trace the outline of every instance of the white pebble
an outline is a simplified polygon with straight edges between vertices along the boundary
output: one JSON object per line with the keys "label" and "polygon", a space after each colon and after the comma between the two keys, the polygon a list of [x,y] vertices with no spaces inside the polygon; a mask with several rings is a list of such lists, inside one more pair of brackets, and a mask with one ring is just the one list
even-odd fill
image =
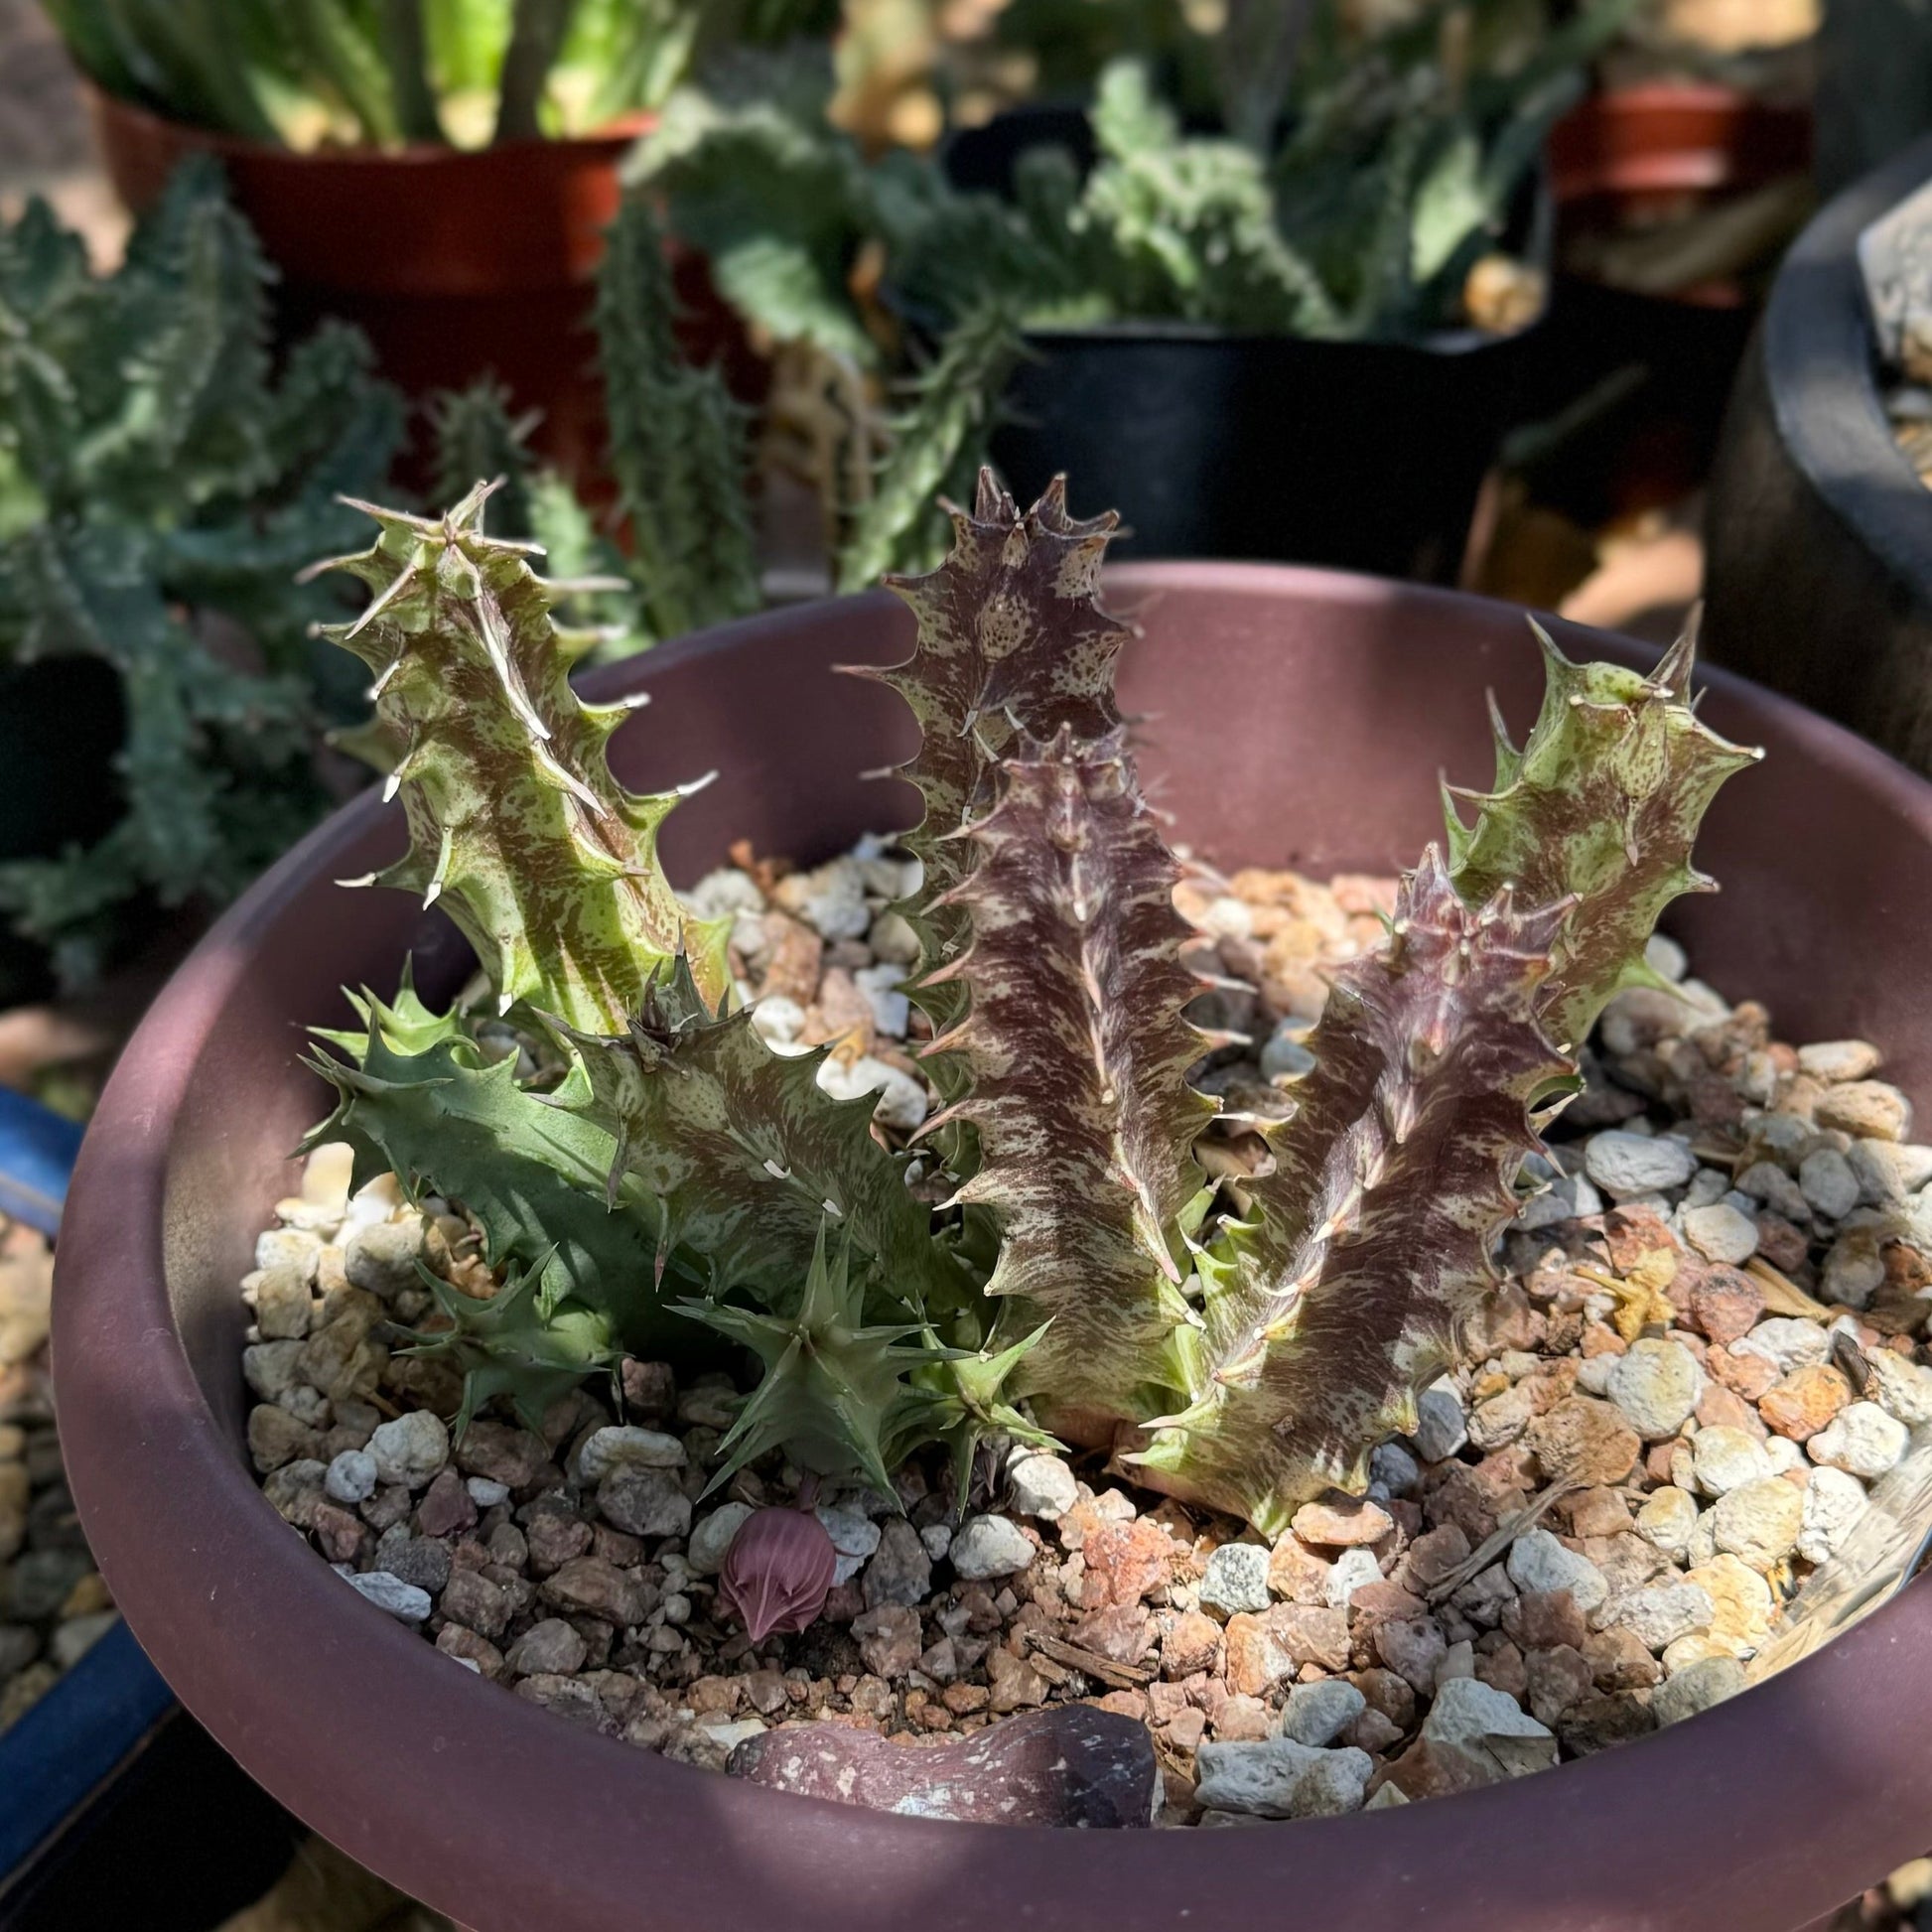
{"label": "white pebble", "polygon": [[375,1458],[364,1450],[348,1449],[338,1454],[330,1463],[325,1478],[325,1491],[333,1500],[348,1505],[358,1504],[373,1494],[379,1479]]}
{"label": "white pebble", "polygon": [[890,962],[858,970],[853,975],[854,981],[872,1008],[875,1026],[879,1032],[895,1038],[903,1038],[907,1032],[910,1011],[908,997],[898,989],[905,975],[901,966]]}
{"label": "white pebble", "polygon": [[1322,1681],[1296,1685],[1289,1692],[1279,1725],[1279,1734],[1315,1749],[1330,1744],[1339,1732],[1367,1708],[1363,1692],[1341,1678]]}
{"label": "white pebble", "polygon": [[1659,1338],[1638,1338],[1617,1361],[1608,1382],[1609,1398],[1645,1441],[1665,1441],[1676,1435],[1693,1413],[1708,1381],[1704,1369],[1682,1345]]}
{"label": "white pebble", "polygon": [[1609,1622],[1630,1629],[1650,1652],[1659,1653],[1678,1638],[1710,1628],[1715,1619],[1715,1606],[1709,1593],[1700,1586],[1680,1582],[1654,1585],[1627,1592],[1610,1605]]}
{"label": "white pebble", "polygon": [[1846,1158],[1859,1179],[1863,1198],[1868,1205],[1883,1206],[1897,1204],[1932,1182],[1932,1147],[1867,1138],[1855,1140]]}
{"label": "white pebble", "polygon": [[472,1500],[479,1509],[486,1510],[506,1502],[510,1494],[509,1486],[501,1481],[476,1475],[466,1478],[466,1488]]}
{"label": "white pebble", "polygon": [[1698,1515],[1697,1502],[1686,1490],[1672,1486],[1660,1486],[1646,1498],[1635,1518],[1636,1533],[1656,1548],[1671,1555],[1681,1554],[1689,1548]]}
{"label": "white pebble", "polygon": [[835,1099],[855,1099],[867,1094],[878,1094],[873,1116],[884,1126],[908,1133],[921,1126],[926,1115],[927,1095],[923,1085],[898,1069],[867,1054],[847,1063],[831,1055],[820,1062],[816,1074],[818,1085]]}
{"label": "white pebble", "polygon": [[1760,1160],[1743,1170],[1735,1179],[1739,1189],[1775,1212],[1801,1226],[1810,1218],[1810,1205],[1798,1183],[1780,1167],[1769,1160]]}
{"label": "white pebble", "polygon": [[805,1023],[805,1011],[796,1001],[781,995],[768,995],[758,1000],[751,1008],[750,1025],[769,1044],[790,1043],[796,1039]]}
{"label": "white pebble", "polygon": [[1720,1497],[1712,1512],[1714,1537],[1718,1550],[1734,1555],[1758,1571],[1766,1571],[1795,1549],[1803,1522],[1803,1492],[1780,1477],[1766,1476],[1738,1486]]}
{"label": "white pebble", "polygon": [[688,1457],[683,1443],[673,1436],[631,1425],[619,1425],[598,1429],[584,1444],[579,1456],[579,1477],[585,1486],[595,1486],[614,1469],[633,1467],[667,1469],[685,1466]]}
{"label": "white pebble", "polygon": [[1016,1524],[1002,1516],[980,1515],[969,1518],[951,1542],[949,1554],[956,1575],[963,1581],[978,1581],[1021,1574],[1031,1566],[1035,1553],[1035,1545]]}
{"label": "white pebble", "polygon": [[1834,1220],[1841,1218],[1858,1204],[1862,1190],[1860,1181],[1846,1157],[1833,1147],[1825,1146],[1816,1149],[1805,1157],[1799,1169],[1799,1182],[1806,1199],[1818,1213]]}
{"label": "white pebble", "polygon": [[738,1501],[728,1501],[694,1522],[687,1544],[686,1561],[690,1574],[697,1576],[715,1575],[720,1571],[731,1543],[741,1526],[754,1512],[750,1505]]}
{"label": "white pebble", "polygon": [[1323,1586],[1325,1601],[1330,1608],[1346,1608],[1359,1588],[1382,1580],[1380,1569],[1372,1552],[1363,1547],[1342,1550],[1332,1565]]}
{"label": "white pebble", "polygon": [[1711,1204],[1685,1210],[1682,1219],[1683,1232],[1690,1245],[1707,1260],[1738,1267],[1755,1253],[1758,1243],[1758,1233],[1754,1221],[1721,1199]]}
{"label": "white pebble", "polygon": [[1013,1456],[1008,1469],[1011,1505],[1016,1513],[1055,1522],[1078,1501],[1078,1484],[1070,1466],[1058,1456],[1035,1450],[1022,1449]]}
{"label": "white pebble", "polygon": [[1704,1657],[1679,1667],[1653,1695],[1652,1709],[1660,1725],[1668,1725],[1708,1709],[1742,1690],[1746,1681],[1742,1666],[1732,1657]]}
{"label": "white pebble", "polygon": [[888,910],[875,919],[867,937],[867,943],[877,959],[907,967],[917,962],[921,950],[916,933],[900,913]]}
{"label": "white pebble", "polygon": [[834,1583],[844,1583],[854,1577],[878,1548],[882,1534],[878,1524],[855,1501],[841,1498],[832,1502],[819,1504],[814,1512],[831,1539],[837,1558],[834,1575]]}
{"label": "white pebble", "polygon": [[1298,1743],[1292,1738],[1280,1736],[1258,1741],[1208,1742],[1196,1752],[1197,1800],[1203,1807],[1269,1818],[1293,1818],[1331,1815],[1359,1808],[1374,1761],[1359,1749],[1317,1750]]}
{"label": "white pebble", "polygon": [[1838,1083],[1864,1079],[1880,1065],[1880,1056],[1876,1047],[1863,1040],[1848,1039],[1810,1043],[1799,1047],[1797,1054],[1800,1071],[1823,1082]]}
{"label": "white pebble", "polygon": [[1731,1354],[1754,1354],[1773,1363],[1784,1375],[1797,1368],[1823,1364],[1831,1345],[1826,1331],[1816,1322],[1801,1317],[1773,1316],[1757,1323],[1748,1334],[1729,1345]]}
{"label": "white pebble", "polygon": [[1661,933],[1653,933],[1646,943],[1645,953],[1646,963],[1663,978],[1673,982],[1683,981],[1688,969],[1688,960],[1684,948],[1675,940]]}
{"label": "white pebble", "polygon": [[1886,1278],[1880,1239],[1875,1231],[1861,1228],[1842,1233],[1827,1254],[1823,1268],[1820,1294],[1827,1303],[1863,1310]]}
{"label": "white pebble", "polygon": [[1495,1761],[1485,1742],[1493,1735],[1548,1740],[1549,1762],[1556,1762],[1557,1740],[1549,1728],[1520,1708],[1515,1699],[1474,1677],[1449,1679],[1440,1687],[1420,1734],[1433,1743],[1465,1750],[1482,1764]]}
{"label": "white pebble", "polygon": [[1867,1508],[1867,1493],[1857,1477],[1842,1469],[1827,1466],[1814,1468],[1804,1493],[1804,1518],[1797,1546],[1799,1555],[1812,1563],[1821,1563],[1834,1554]]}
{"label": "white pebble", "polygon": [[1812,1436],[1806,1446],[1813,1462],[1872,1480],[1894,1466],[1903,1454],[1909,1439],[1907,1428],[1872,1401],[1861,1401],[1848,1406],[1823,1430]]}
{"label": "white pebble", "polygon": [[1265,1611],[1271,1602],[1268,1579],[1270,1552],[1264,1545],[1238,1542],[1220,1545],[1210,1555],[1198,1589],[1201,1605],[1220,1609],[1228,1613]]}
{"label": "white pebble", "polygon": [[759,913],[765,908],[763,895],[749,874],[735,867],[717,869],[703,877],[684,897],[691,910],[700,918],[717,919],[728,913],[745,912]]}
{"label": "white pebble", "polygon": [[1720,1425],[1702,1429],[1693,1441],[1693,1462],[1699,1486],[1708,1496],[1717,1497],[1773,1473],[1769,1458],[1761,1442],[1742,1429]]}
{"label": "white pebble", "polygon": [[1671,1136],[1650,1137],[1614,1130],[1592,1136],[1586,1149],[1587,1172],[1593,1182],[1613,1197],[1622,1200],[1683,1185],[1689,1181],[1698,1164],[1687,1143]]}
{"label": "white pebble", "polygon": [[1910,1429],[1916,1429],[1932,1423],[1932,1370],[1910,1361],[1887,1348],[1878,1348],[1867,1354],[1868,1374],[1865,1395]]}
{"label": "white pebble", "polygon": [[447,1428],[439,1417],[429,1410],[414,1410],[375,1428],[366,1447],[382,1482],[401,1484],[411,1489],[424,1488],[448,1462],[450,1446]]}

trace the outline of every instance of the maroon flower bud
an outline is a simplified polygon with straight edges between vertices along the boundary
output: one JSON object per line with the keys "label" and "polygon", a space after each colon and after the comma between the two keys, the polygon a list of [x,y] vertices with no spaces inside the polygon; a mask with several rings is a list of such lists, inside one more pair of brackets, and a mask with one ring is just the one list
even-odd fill
{"label": "maroon flower bud", "polygon": [[727,1550],[718,1583],[721,1600],[743,1623],[755,1644],[771,1633],[802,1631],[819,1616],[832,1586],[838,1557],[828,1533],[815,1515],[796,1508],[766,1506],[743,1521]]}

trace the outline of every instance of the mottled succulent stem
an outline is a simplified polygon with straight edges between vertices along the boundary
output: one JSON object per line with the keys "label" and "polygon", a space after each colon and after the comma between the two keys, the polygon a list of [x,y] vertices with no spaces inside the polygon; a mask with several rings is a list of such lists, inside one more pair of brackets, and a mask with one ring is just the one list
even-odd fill
{"label": "mottled succulent stem", "polygon": [[[1131,628],[1100,608],[1098,576],[1117,516],[1078,521],[1067,515],[1063,479],[1024,513],[988,470],[981,471],[972,511],[950,506],[955,543],[942,565],[926,576],[887,580],[917,621],[914,650],[906,661],[891,668],[852,667],[853,673],[886,683],[904,699],[919,728],[920,748],[900,771],[922,794],[923,819],[903,840],[924,868],[920,893],[899,907],[921,944],[920,963],[906,990],[942,1032],[965,1013],[966,988],[930,978],[958,955],[966,940],[967,914],[944,900],[975,861],[974,849],[952,836],[991,807],[996,770],[1023,731],[1048,742],[1064,727],[1078,743],[1099,743],[1120,725],[1113,689],[1115,659]],[[942,1094],[956,1099],[964,1085],[945,1055],[929,1061]]]}
{"label": "mottled succulent stem", "polygon": [[[1703,815],[1726,777],[1760,759],[1761,751],[1729,745],[1697,717],[1690,688],[1696,635],[1689,630],[1648,674],[1605,662],[1573,664],[1535,623],[1531,624],[1546,656],[1546,690],[1540,714],[1522,750],[1512,747],[1500,717],[1495,719],[1496,777],[1487,794],[1445,788],[1451,875],[1464,897],[1478,902],[1510,883],[1526,904],[1574,895],[1577,904],[1555,941],[1548,1024],[1554,1037],[1572,1049],[1581,1046],[1606,1003],[1624,987],[1657,984],[1644,953],[1661,911],[1681,894],[1717,890],[1692,864],[1692,846]],[[1475,821],[1465,827],[1457,801],[1473,805]]]}
{"label": "mottled succulent stem", "polygon": [[1496,1234],[1518,1209],[1513,1174],[1538,1140],[1528,1110],[1533,1097],[1571,1065],[1541,1031],[1538,1000],[1568,901],[1519,914],[1505,891],[1477,909],[1460,899],[1433,847],[1400,894],[1389,947],[1343,967],[1311,1042],[1317,1064],[1298,1087],[1299,1111],[1273,1141],[1277,1172],[1254,1188],[1253,1212],[1208,1274],[1200,1326],[1189,1334],[1189,1404],[1152,1425],[1151,1440],[1127,1458],[1155,1485],[1244,1515],[1269,1534],[1281,1530],[1300,1503],[1331,1486],[1360,1487],[1372,1446],[1414,1426],[1414,1392],[1451,1361],[1457,1325],[1496,1277],[1491,1252]]}
{"label": "mottled succulent stem", "polygon": [[706,999],[716,1002],[726,991],[721,935],[690,922],[656,862],[656,835],[678,794],[633,795],[611,775],[605,750],[630,707],[584,705],[568,685],[568,665],[592,640],[561,633],[552,619],[553,593],[530,569],[529,546],[487,538],[478,527],[487,489],[480,486],[439,520],[366,506],[381,532],[369,550],[316,568],[343,568],[368,584],[376,596],[357,621],[326,631],[371,666],[379,717],[407,748],[387,784],[403,796],[411,851],[380,880],[446,902],[492,982],[504,1011],[519,1003],[581,1029],[621,1032],[656,975],[688,951]]}
{"label": "mottled succulent stem", "polygon": [[1139,1387],[1173,1391],[1172,1336],[1191,1318],[1179,1287],[1190,1264],[1175,1229],[1204,1184],[1191,1148],[1217,1109],[1185,1080],[1209,1042],[1182,1015],[1201,983],[1180,961],[1190,931],[1173,904],[1178,871],[1136,784],[1122,732],[1079,746],[1065,727],[1049,746],[1027,743],[1001,767],[998,802],[962,835],[977,861],[939,904],[967,915],[967,946],[925,982],[970,986],[971,1008],[926,1050],[957,1056],[970,1075],[970,1092],[927,1125],[930,1133],[957,1119],[974,1127],[981,1164],[954,1198],[993,1209],[1004,1239],[989,1295],[1010,1296],[1050,1324],[1023,1375],[1056,1429],[1083,1439],[1106,1438],[1105,1420]]}

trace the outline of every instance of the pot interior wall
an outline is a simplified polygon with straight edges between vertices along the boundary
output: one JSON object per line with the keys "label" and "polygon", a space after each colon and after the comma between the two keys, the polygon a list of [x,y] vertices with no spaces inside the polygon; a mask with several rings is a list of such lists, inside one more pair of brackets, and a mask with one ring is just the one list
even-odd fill
{"label": "pot interior wall", "polygon": [[[1215,865],[1396,870],[1440,834],[1435,777],[1485,783],[1491,767],[1483,689],[1491,686],[1520,740],[1541,697],[1541,658],[1520,614],[1469,599],[1312,572],[1205,565],[1126,567],[1113,580],[1112,603],[1145,626],[1125,658],[1122,701],[1142,722],[1144,774],[1181,841]],[[1932,820],[1916,782],[1864,756],[1851,739],[1747,688],[1718,680],[1704,711],[1717,730],[1768,747],[1766,766],[1736,778],[1713,810],[1699,857],[1724,883],[1723,897],[1682,900],[1672,924],[1692,949],[1694,968],[1729,996],[1764,999],[1785,1038],[1869,1037],[1887,1051],[1887,1071],[1922,1102],[1931,1099]],[[326,1089],[297,1065],[301,1021],[340,1022],[343,984],[392,989],[404,948],[417,948],[419,984],[446,993],[463,977],[463,949],[446,922],[388,892],[345,893],[328,882],[385,863],[401,846],[400,815],[363,800],[319,833],[209,940],[247,962],[196,1066],[169,1175],[169,1284],[200,1386],[237,1444],[244,1406],[235,1358],[243,1312],[236,1291],[256,1229],[293,1180],[289,1150],[325,1109]],[[897,697],[881,686],[832,675],[835,663],[895,661],[909,647],[910,618],[884,597],[775,615],[635,660],[604,685],[647,684],[652,704],[616,741],[616,766],[631,785],[660,786],[719,770],[718,781],[680,806],[663,837],[666,866],[681,885],[722,861],[734,841],[809,862],[843,851],[862,831],[902,828],[916,810],[909,788],[860,775],[907,755],[912,737]],[[1567,649],[1646,662],[1644,648],[1571,629]]]}

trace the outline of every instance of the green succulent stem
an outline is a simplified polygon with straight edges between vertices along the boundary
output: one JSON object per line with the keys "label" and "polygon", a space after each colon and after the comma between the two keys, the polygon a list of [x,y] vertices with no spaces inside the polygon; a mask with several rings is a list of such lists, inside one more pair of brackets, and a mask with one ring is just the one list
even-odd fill
{"label": "green succulent stem", "polygon": [[[1557,939],[1551,989],[1553,1037],[1580,1047],[1607,1002],[1625,987],[1658,983],[1645,962],[1645,947],[1663,909],[1682,894],[1716,889],[1692,864],[1692,846],[1703,815],[1726,778],[1761,759],[1762,752],[1730,745],[1698,718],[1690,689],[1696,637],[1688,631],[1649,673],[1607,663],[1572,664],[1540,625],[1532,625],[1545,657],[1546,693],[1536,724],[1519,752],[1496,718],[1496,774],[1488,793],[1445,790],[1452,877],[1466,898],[1480,901],[1511,882],[1527,903],[1573,895],[1577,902]],[[1473,808],[1473,823],[1465,824],[1461,806]]]}
{"label": "green succulent stem", "polygon": [[316,568],[346,570],[375,593],[360,619],[326,631],[370,666],[378,714],[405,748],[387,789],[402,792],[411,850],[379,880],[446,904],[489,976],[503,1012],[519,1005],[579,1029],[620,1031],[658,973],[688,951],[706,997],[719,1002],[727,990],[719,934],[690,921],[655,859],[656,834],[678,794],[632,794],[611,775],[606,752],[630,707],[584,705],[567,682],[572,642],[553,622],[554,595],[529,567],[528,546],[486,537],[479,526],[488,489],[482,485],[439,520],[365,506],[381,532],[368,549]]}

